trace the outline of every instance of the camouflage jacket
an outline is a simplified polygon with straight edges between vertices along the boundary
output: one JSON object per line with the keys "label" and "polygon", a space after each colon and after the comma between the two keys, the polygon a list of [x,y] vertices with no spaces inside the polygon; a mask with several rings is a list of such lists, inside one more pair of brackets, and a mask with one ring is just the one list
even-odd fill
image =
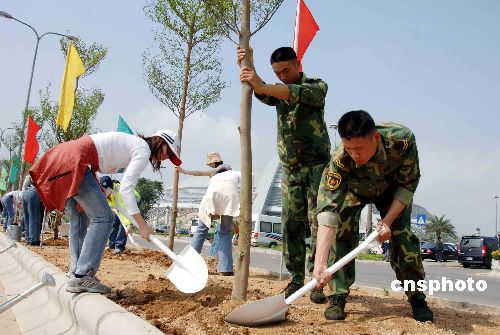
{"label": "camouflage jacket", "polygon": [[278,138],[278,148],[280,160],[283,165],[288,167],[303,166],[310,166],[318,164],[326,164],[330,156],[330,141],[324,119],[324,110],[325,100],[328,88],[327,84],[320,79],[308,78],[301,72],[302,78],[301,84],[291,84],[287,85],[291,94],[289,101],[280,99],[267,95],[262,95],[254,94],[258,99],[264,103],[271,106],[276,106],[277,114]]}
{"label": "camouflage jacket", "polygon": [[[394,123],[376,124],[377,131],[382,135],[377,151],[367,164],[358,167],[340,144],[324,171],[318,192],[318,224],[336,227],[340,219],[339,214],[340,209],[346,206],[359,204],[358,196],[371,201],[377,198],[390,187],[395,188],[394,197],[407,205],[411,203],[420,178],[420,172],[417,147],[413,133],[407,127]],[[349,196],[349,192],[353,193],[355,196]]]}

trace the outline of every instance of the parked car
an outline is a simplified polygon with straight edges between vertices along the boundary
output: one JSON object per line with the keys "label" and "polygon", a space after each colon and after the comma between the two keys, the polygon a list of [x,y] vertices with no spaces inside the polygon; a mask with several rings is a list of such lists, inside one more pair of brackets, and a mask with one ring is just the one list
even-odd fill
{"label": "parked car", "polygon": [[171,226],[163,224],[165,225],[158,225],[155,230],[157,233],[168,234],[169,234],[170,228],[170,227]]}
{"label": "parked car", "polygon": [[[421,256],[423,260],[428,259],[437,261],[437,257],[436,242],[426,242],[421,245]],[[454,245],[449,243],[443,243],[443,247],[442,256],[443,261],[452,260],[457,260],[458,256],[458,252]]]}
{"label": "parked car", "polygon": [[477,265],[484,266],[489,269],[491,269],[492,258],[490,253],[493,251],[498,250],[499,246],[497,237],[491,237],[473,235],[469,236],[462,236],[458,251],[458,260],[465,269],[473,265]]}
{"label": "parked car", "polygon": [[176,234],[181,235],[188,235],[190,234],[190,230],[186,228],[177,228],[176,230]]}

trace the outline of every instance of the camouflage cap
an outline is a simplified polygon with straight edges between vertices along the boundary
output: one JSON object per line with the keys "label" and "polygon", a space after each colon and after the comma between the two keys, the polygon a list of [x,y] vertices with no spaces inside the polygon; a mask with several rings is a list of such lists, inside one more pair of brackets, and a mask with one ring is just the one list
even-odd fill
{"label": "camouflage cap", "polygon": [[212,163],[222,162],[222,159],[219,153],[217,152],[209,152],[207,155],[207,162],[206,164],[208,165]]}

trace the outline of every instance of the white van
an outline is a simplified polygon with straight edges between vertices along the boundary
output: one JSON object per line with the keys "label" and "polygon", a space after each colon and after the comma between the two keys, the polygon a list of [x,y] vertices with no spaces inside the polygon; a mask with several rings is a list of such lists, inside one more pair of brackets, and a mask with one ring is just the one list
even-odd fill
{"label": "white van", "polygon": [[[252,223],[251,246],[260,246],[271,247],[281,245],[283,240],[282,236],[281,217],[277,216],[272,216],[261,214],[252,214]],[[306,247],[310,248],[311,238],[309,237],[305,239]]]}
{"label": "white van", "polygon": [[271,216],[260,214],[252,214],[252,225],[251,246],[264,246],[271,247],[283,244],[282,243],[281,217],[275,216]]}

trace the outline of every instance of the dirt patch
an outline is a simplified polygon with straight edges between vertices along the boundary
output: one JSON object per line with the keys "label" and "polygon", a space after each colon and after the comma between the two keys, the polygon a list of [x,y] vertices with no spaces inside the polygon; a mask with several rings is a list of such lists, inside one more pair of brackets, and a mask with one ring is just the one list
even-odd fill
{"label": "dirt patch", "polygon": [[[350,295],[346,309],[348,315],[345,321],[331,322],[324,319],[323,312],[327,305],[315,305],[310,302],[307,296],[302,298],[290,308],[290,312],[285,322],[264,327],[254,328],[241,327],[225,323],[223,317],[241,303],[230,301],[233,277],[227,277],[216,275],[216,262],[206,258],[210,275],[207,285],[202,291],[195,294],[184,294],[178,291],[163,274],[172,262],[165,255],[154,251],[144,250],[140,252],[127,250],[124,254],[117,255],[107,250],[104,255],[98,275],[103,282],[112,287],[113,291],[108,297],[131,312],[146,320],[167,334],[185,335],[218,334],[257,334],[261,335],[282,334],[398,334],[497,334],[500,323],[499,317],[476,313],[459,312],[449,308],[443,308],[431,305],[435,316],[435,323],[421,323],[413,320],[410,306],[405,300],[395,298],[366,296],[354,290]],[[287,282],[268,278],[259,273],[252,273],[249,281],[248,300],[256,300],[277,294],[286,286]],[[28,247],[66,272],[69,264],[69,252],[66,247],[45,245],[44,247]]]}
{"label": "dirt patch", "polygon": [[66,238],[59,238],[56,240],[55,241],[53,237],[51,238],[47,238],[43,240],[42,245],[47,246],[55,246],[68,247],[69,245],[69,240]]}

